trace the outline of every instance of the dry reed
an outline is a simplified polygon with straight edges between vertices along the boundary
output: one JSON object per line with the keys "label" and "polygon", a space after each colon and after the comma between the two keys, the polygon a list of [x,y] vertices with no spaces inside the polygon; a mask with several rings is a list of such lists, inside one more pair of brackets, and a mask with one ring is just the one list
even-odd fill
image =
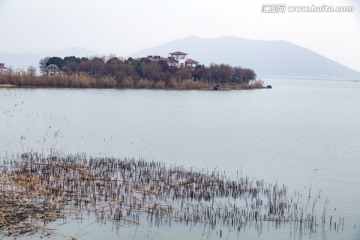
{"label": "dry reed", "polygon": [[[245,177],[229,178],[225,173],[189,170],[178,166],[168,166],[159,162],[132,159],[100,158],[88,157],[84,154],[70,155],[63,156],[59,155],[44,156],[37,153],[27,153],[22,155],[4,157],[0,177],[0,231],[6,236],[20,236],[26,234],[32,234],[41,231],[47,234],[46,223],[74,214],[80,216],[86,213],[92,212],[99,223],[111,222],[118,227],[127,224],[139,224],[146,219],[153,226],[160,227],[164,225],[171,226],[172,221],[192,226],[198,224],[212,228],[221,227],[233,231],[239,231],[248,224],[255,226],[256,231],[261,232],[262,226],[264,222],[272,223],[275,228],[287,223],[292,223],[302,231],[316,231],[317,219],[316,211],[307,212],[298,200],[288,197],[286,185],[280,186],[276,184],[266,184],[264,180],[258,180]],[[340,217],[340,222],[333,228],[338,229],[344,222]],[[322,222],[324,222],[325,211],[323,211]],[[46,226],[39,227],[40,221]],[[330,218],[330,227],[334,226]]]}
{"label": "dry reed", "polygon": [[[171,78],[168,82],[164,80],[156,81],[148,79],[140,79],[138,80],[130,78],[125,78],[118,82],[113,76],[105,76],[96,78],[86,74],[77,74],[67,75],[57,74],[53,76],[41,75],[43,76],[33,76],[25,74],[15,73],[2,73],[0,76],[0,86],[15,87],[44,87],[67,88],[132,88],[155,89],[193,90],[212,90],[216,84],[202,81],[195,81],[191,79],[181,80],[176,80],[175,78]],[[232,84],[220,84],[220,89],[225,90],[234,90],[247,89],[264,88],[264,83],[261,81],[251,81],[250,83]]]}

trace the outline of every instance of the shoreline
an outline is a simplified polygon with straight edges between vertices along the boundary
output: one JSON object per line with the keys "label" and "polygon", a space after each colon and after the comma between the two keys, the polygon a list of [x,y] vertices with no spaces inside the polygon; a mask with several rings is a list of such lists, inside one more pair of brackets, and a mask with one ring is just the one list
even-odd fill
{"label": "shoreline", "polygon": [[70,76],[32,76],[22,75],[18,76],[10,75],[0,75],[0,88],[57,88],[80,89],[142,89],[165,90],[194,90],[217,91],[240,90],[265,89],[270,87],[265,85],[263,81],[259,79],[250,81],[249,83],[221,83],[201,81],[196,81],[191,79],[181,80],[171,79],[167,81],[163,80],[157,81],[146,79],[125,79],[120,83],[115,81],[113,78],[109,77],[95,78],[83,75],[77,76],[72,75]]}
{"label": "shoreline", "polygon": [[220,91],[218,92],[227,91],[233,91],[231,90],[237,91],[244,90],[269,89],[271,88],[264,86],[266,87],[246,88],[224,88],[217,90],[215,90],[210,88],[206,88],[196,89],[198,88],[190,89],[185,89],[165,88],[141,88],[137,87],[133,88],[122,88],[116,87],[112,88],[94,87],[89,88],[87,87],[63,87],[53,86],[55,87],[47,86],[19,86],[8,84],[0,84],[0,89],[52,89],[95,89],[99,90],[104,89],[129,90],[157,90],[178,91]]}
{"label": "shoreline", "polygon": [[0,84],[0,88],[16,88],[18,87],[12,84]]}

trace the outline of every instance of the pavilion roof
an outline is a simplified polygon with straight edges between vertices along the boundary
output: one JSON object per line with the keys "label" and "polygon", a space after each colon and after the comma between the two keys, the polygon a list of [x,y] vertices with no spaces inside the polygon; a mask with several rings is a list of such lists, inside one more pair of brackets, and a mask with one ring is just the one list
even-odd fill
{"label": "pavilion roof", "polygon": [[171,55],[189,55],[186,53],[178,51],[175,51],[177,52],[168,53]]}

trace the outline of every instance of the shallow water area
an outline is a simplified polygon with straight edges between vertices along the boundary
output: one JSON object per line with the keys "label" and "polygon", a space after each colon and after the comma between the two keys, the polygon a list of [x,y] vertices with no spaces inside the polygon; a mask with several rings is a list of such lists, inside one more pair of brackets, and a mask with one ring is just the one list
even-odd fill
{"label": "shallow water area", "polygon": [[[344,230],[335,231],[319,229],[316,233],[299,234],[291,230],[290,226],[277,229],[270,227],[259,236],[255,230],[247,227],[238,238],[249,239],[358,239],[360,235],[360,160],[360,86],[360,82],[281,79],[264,79],[266,83],[272,85],[273,89],[234,91],[173,91],[139,90],[17,89],[0,89],[0,155],[4,156],[33,150],[42,153],[84,153],[95,156],[138,157],[201,170],[224,172],[235,179],[237,175],[253,177],[271,183],[285,184],[291,194],[297,192],[301,193],[305,202],[310,188],[311,195],[321,195],[318,205],[321,212],[325,201],[328,197],[327,215],[345,219]],[[208,239],[201,234],[203,230],[175,224],[170,228],[148,228],[146,220],[138,229],[134,238],[134,227],[122,228],[119,232],[128,238],[141,239],[180,239],[186,234],[192,239]],[[93,223],[88,233],[79,239],[97,239],[106,235],[111,239],[117,239],[116,231],[110,233],[111,223],[103,226]],[[58,228],[61,235],[74,235],[85,226],[71,223]],[[215,229],[209,239],[220,239],[219,229]],[[230,232],[229,240],[238,235]],[[223,231],[222,238],[226,239],[227,232]]]}

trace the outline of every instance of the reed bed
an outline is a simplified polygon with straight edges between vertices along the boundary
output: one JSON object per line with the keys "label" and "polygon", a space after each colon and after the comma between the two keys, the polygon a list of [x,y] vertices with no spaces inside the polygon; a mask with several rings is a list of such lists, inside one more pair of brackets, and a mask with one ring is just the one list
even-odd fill
{"label": "reed bed", "polygon": [[[197,224],[214,229],[219,227],[239,232],[246,226],[252,226],[261,234],[263,224],[268,223],[276,228],[289,223],[302,231],[316,231],[320,221],[323,228],[327,227],[325,212],[327,200],[321,218],[313,211],[317,200],[313,202],[312,211],[307,212],[308,203],[304,204],[300,202],[299,193],[289,197],[286,185],[268,184],[263,180],[258,180],[240,176],[232,179],[225,174],[215,171],[197,171],[174,165],[168,166],[160,162],[128,158],[120,159],[108,157],[88,157],[84,154],[44,156],[38,153],[28,153],[4,157],[0,166],[0,232],[7,236],[22,236],[37,233],[50,234],[51,230],[46,227],[47,223],[66,218],[72,215],[79,217],[93,215],[98,223],[112,222],[117,227],[127,225],[136,225],[147,220],[153,227],[171,226],[172,222],[193,226]],[[344,220],[336,223],[331,216],[330,229],[338,230]]]}
{"label": "reed bed", "polygon": [[[77,74],[65,75],[59,74],[52,76],[45,75],[37,76],[33,76],[26,74],[8,73],[0,74],[0,87],[33,87],[56,88],[124,88],[147,89],[162,89],[185,90],[212,90],[217,83],[201,81],[195,81],[191,79],[179,80],[173,78],[168,81],[163,80],[155,81],[149,79],[125,78],[120,81],[111,76],[93,77],[91,75],[83,74]],[[264,83],[260,80],[254,80],[247,83],[242,83],[236,84],[224,83],[220,84],[220,89],[225,90],[257,89],[264,88]]]}
{"label": "reed bed", "polygon": [[16,87],[40,87],[71,88],[113,88],[117,87],[117,83],[115,79],[109,76],[105,76],[100,78],[94,78],[84,74],[62,75],[46,76],[48,75],[36,76],[32,76],[24,74],[0,74],[0,84],[5,85],[5,84],[10,85]]}

